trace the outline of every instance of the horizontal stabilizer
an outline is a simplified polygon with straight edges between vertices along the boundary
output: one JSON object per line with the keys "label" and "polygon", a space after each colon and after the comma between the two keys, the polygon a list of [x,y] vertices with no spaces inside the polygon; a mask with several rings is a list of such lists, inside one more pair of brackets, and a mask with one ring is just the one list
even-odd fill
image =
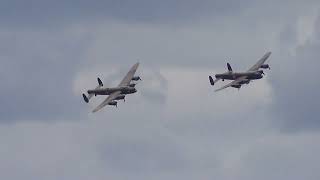
{"label": "horizontal stabilizer", "polygon": [[215,83],[212,77],[210,76],[209,75],[209,80],[211,85],[214,86]]}

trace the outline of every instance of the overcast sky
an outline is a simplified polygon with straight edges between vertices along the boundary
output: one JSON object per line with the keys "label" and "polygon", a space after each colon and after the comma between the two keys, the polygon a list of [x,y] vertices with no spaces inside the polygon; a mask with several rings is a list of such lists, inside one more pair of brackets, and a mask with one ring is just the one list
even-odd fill
{"label": "overcast sky", "polygon": [[[103,1],[67,0],[0,0],[0,78],[1,84],[0,107],[0,179],[55,180],[96,180],[105,179],[124,180],[175,179],[179,180],[210,179],[230,180],[234,179],[247,180],[256,179],[319,180],[320,124],[318,114],[320,103],[318,72],[320,52],[320,1],[284,0],[257,1],[251,0],[238,1],[234,0],[108,0]],[[95,114],[91,113],[92,109],[103,101],[104,97],[94,98],[90,104],[85,104],[80,94],[97,85],[96,78],[100,77],[106,86],[115,86],[137,60],[141,63],[137,73],[144,80],[137,85],[138,93],[128,96],[125,103],[119,101],[119,108],[108,107]],[[273,51],[269,61],[271,69],[264,78],[238,90],[231,88],[217,93],[213,90],[227,82],[219,82],[215,88],[209,85],[208,75],[226,71],[226,62],[230,63],[235,71],[245,71],[268,51]]]}

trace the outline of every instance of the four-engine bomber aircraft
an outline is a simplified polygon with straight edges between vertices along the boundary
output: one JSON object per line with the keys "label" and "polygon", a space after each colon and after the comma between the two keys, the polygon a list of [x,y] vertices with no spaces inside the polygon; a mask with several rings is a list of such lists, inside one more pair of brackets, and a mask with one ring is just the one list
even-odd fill
{"label": "four-engine bomber aircraft", "polygon": [[95,88],[95,89],[87,91],[89,95],[87,97],[84,93],[83,95],[84,101],[88,103],[91,98],[95,95],[109,95],[102,103],[93,110],[93,112],[96,112],[102,108],[107,105],[116,106],[117,108],[117,103],[119,103],[115,100],[124,100],[125,102],[125,96],[128,94],[132,94],[137,92],[138,91],[134,88],[136,84],[130,82],[133,81],[137,81],[142,79],[138,76],[134,76],[135,73],[140,63],[136,63],[130,70],[118,86],[113,88],[103,88],[103,84],[99,77],[97,80],[99,85]]}
{"label": "four-engine bomber aircraft", "polygon": [[213,86],[216,82],[220,80],[224,81],[225,79],[228,80],[233,80],[232,82],[220,88],[215,90],[216,92],[229,87],[240,89],[243,84],[249,84],[251,80],[254,80],[263,78],[264,73],[262,69],[261,71],[260,68],[265,69],[270,69],[270,67],[268,64],[264,64],[271,54],[271,52],[267,52],[258,62],[247,71],[238,73],[239,72],[233,72],[233,71],[230,64],[228,63],[227,62],[228,72],[220,74],[215,74],[216,79],[214,80],[210,75],[209,78],[210,84]]}

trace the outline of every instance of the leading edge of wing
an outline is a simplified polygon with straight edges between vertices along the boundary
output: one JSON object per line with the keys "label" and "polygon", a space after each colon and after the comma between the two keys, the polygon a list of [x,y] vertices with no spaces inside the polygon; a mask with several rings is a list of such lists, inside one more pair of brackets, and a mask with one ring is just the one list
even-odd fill
{"label": "leading edge of wing", "polygon": [[131,81],[133,77],[136,72],[137,68],[138,68],[140,63],[138,61],[137,63],[133,65],[129,71],[123,79],[119,85],[120,86],[127,86]]}
{"label": "leading edge of wing", "polygon": [[270,51],[266,53],[256,64],[251,67],[248,71],[255,71],[259,69],[262,64],[264,64],[265,61],[269,58],[272,53],[271,51]]}
{"label": "leading edge of wing", "polygon": [[108,105],[108,103],[116,98],[116,96],[120,95],[122,93],[119,91],[117,91],[115,92],[110,95],[98,106],[92,111],[94,113],[98,111],[107,105]]}

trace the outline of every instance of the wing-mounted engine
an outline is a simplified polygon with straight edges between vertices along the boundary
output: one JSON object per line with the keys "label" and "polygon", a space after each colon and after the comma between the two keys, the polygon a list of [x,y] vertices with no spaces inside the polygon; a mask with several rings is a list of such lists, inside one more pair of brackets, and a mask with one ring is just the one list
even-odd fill
{"label": "wing-mounted engine", "polygon": [[128,85],[130,86],[128,87],[133,87],[133,88],[137,85],[133,83]]}
{"label": "wing-mounted engine", "polygon": [[143,80],[139,77],[141,76],[135,76],[131,79],[134,81]]}
{"label": "wing-mounted engine", "polygon": [[117,101],[111,101],[107,104],[109,105],[117,107]]}
{"label": "wing-mounted engine", "polygon": [[235,85],[231,85],[231,87],[239,89],[241,88],[241,85],[237,84]]}
{"label": "wing-mounted engine", "polygon": [[270,64],[262,64],[260,67],[260,68],[265,69],[269,69],[270,70],[271,69],[269,65]]}
{"label": "wing-mounted engine", "polygon": [[119,95],[113,100],[124,100],[125,102],[125,95]]}
{"label": "wing-mounted engine", "polygon": [[265,74],[263,70],[258,70],[257,73],[262,75],[266,75]]}
{"label": "wing-mounted engine", "polygon": [[243,80],[238,84],[249,84],[250,82],[250,80],[249,79],[245,79]]}

